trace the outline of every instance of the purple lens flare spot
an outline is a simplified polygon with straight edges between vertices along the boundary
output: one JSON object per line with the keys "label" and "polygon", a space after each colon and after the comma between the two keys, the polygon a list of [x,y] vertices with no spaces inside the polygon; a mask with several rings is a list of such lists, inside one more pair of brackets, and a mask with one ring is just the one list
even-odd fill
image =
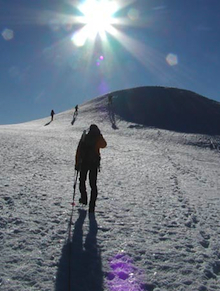
{"label": "purple lens flare spot", "polygon": [[133,261],[132,260],[128,255],[123,252],[121,252],[116,255],[110,259],[110,262],[109,262],[111,270],[107,275],[106,277],[107,281],[107,285],[110,291],[143,291],[147,291],[145,287],[145,284],[143,284],[141,277],[143,277],[143,271],[142,271],[133,265]]}
{"label": "purple lens flare spot", "polygon": [[125,280],[129,278],[129,274],[125,273],[127,272],[121,271],[117,273],[118,277],[123,280]]}

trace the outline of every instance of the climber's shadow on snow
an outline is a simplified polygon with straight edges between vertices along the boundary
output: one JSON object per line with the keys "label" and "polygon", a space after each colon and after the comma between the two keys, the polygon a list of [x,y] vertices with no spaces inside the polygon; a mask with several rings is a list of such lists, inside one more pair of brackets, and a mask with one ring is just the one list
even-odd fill
{"label": "climber's shadow on snow", "polygon": [[71,122],[71,125],[75,125],[74,124],[76,120],[76,118],[74,116]]}
{"label": "climber's shadow on snow", "polygon": [[118,129],[117,125],[116,124],[115,113],[113,108],[111,104],[111,107],[109,104],[108,112],[110,121],[112,125],[112,127],[114,130]]}
{"label": "climber's shadow on snow", "polygon": [[96,291],[103,291],[103,275],[101,257],[100,251],[97,245],[97,238],[96,238],[98,226],[94,215],[89,215],[89,230],[83,245],[83,226],[87,213],[85,210],[79,210],[79,216],[75,224],[72,239],[72,241],[68,240],[68,241],[64,246],[62,251],[62,255],[59,264],[57,274],[56,282],[56,286],[55,290],[58,291],[68,290],[75,291],[83,291],[87,290]]}
{"label": "climber's shadow on snow", "polygon": [[74,124],[77,118],[78,114],[77,110],[76,112],[75,110],[73,117],[72,122],[71,120],[71,125],[75,125]]}
{"label": "climber's shadow on snow", "polygon": [[47,126],[51,124],[50,123],[53,121],[50,121],[43,126]]}

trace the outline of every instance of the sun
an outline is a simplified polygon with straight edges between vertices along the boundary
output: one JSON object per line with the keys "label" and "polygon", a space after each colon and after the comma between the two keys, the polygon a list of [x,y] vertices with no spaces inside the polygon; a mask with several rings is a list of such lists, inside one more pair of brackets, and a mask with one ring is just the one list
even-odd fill
{"label": "sun", "polygon": [[117,10],[118,12],[118,7],[116,2],[107,0],[88,0],[78,7],[79,11],[84,15],[80,18],[80,22],[85,25],[78,31],[73,35],[72,39],[74,43],[78,46],[83,46],[87,39],[94,40],[98,34],[103,40],[106,36],[106,32],[110,32],[113,22],[114,24],[114,15]]}
{"label": "sun", "polygon": [[112,23],[113,23],[113,18],[112,16],[114,12],[114,10],[111,2],[104,1],[100,2],[94,1],[88,1],[90,2],[86,2],[85,6],[82,12],[84,13],[85,17],[85,22],[87,26],[91,32],[92,35],[95,35],[104,31],[107,31]]}

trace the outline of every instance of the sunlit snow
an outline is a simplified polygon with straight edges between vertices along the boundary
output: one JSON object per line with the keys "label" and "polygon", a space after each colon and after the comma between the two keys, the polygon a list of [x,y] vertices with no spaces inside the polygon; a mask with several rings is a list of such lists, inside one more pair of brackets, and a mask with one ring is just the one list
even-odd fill
{"label": "sunlit snow", "polygon": [[[145,127],[122,120],[109,111],[107,96],[79,106],[79,113],[72,126],[74,109],[54,115],[54,121],[47,125],[51,117],[22,124],[0,126],[1,166],[0,187],[1,195],[0,206],[1,210],[0,225],[1,248],[0,271],[0,289],[5,291],[46,290],[98,291],[145,290],[153,291],[176,290],[220,290],[220,197],[219,136],[211,136],[181,133],[149,127]],[[76,205],[72,210],[74,174],[74,158],[77,145],[83,130],[88,128],[91,123],[97,123],[108,144],[107,148],[102,150],[101,171],[98,177],[98,188],[99,192],[95,216],[89,216],[86,208],[82,209],[78,204],[79,194],[78,186],[75,199]],[[215,148],[211,147],[211,142],[215,144]]]}

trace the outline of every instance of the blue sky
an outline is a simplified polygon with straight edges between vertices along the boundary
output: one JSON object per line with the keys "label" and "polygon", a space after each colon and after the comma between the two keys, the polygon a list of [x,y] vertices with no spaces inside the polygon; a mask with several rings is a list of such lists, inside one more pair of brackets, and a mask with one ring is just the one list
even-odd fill
{"label": "blue sky", "polygon": [[[98,10],[94,5],[94,1],[91,7],[87,6],[87,15],[81,7],[87,1],[55,0],[0,0],[0,124],[18,123],[49,116],[51,109],[58,113],[71,108],[93,98],[112,91],[141,86],[170,86],[190,90],[214,100],[220,101],[220,84],[219,80],[220,66],[220,20],[219,16],[220,8],[220,0],[124,0],[114,1],[114,11],[109,25],[99,23],[106,31],[99,31],[95,37],[94,31],[85,28],[91,26],[91,20],[88,21],[88,7],[91,14]],[[109,6],[104,11],[110,11]]]}

